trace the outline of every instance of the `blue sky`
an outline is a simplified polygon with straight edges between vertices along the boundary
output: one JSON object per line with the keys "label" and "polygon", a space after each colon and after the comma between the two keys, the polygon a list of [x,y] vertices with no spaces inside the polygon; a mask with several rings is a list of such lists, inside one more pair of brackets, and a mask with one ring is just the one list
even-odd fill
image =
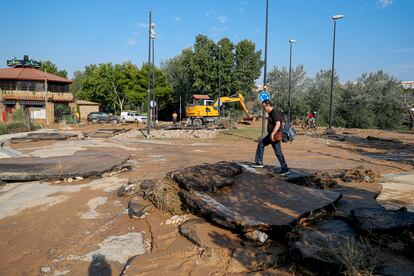
{"label": "blue sky", "polygon": [[[205,34],[215,41],[227,35],[234,42],[247,38],[254,41],[259,49],[264,49],[265,11],[265,0],[130,0],[90,0],[86,1],[76,0],[59,1],[45,0],[32,1],[26,0],[0,0],[1,11],[0,24],[1,28],[0,67],[6,67],[6,60],[15,57],[21,58],[25,53],[36,60],[51,60],[61,69],[66,69],[71,77],[74,70],[83,70],[85,65],[96,63],[131,61],[139,66],[147,60],[148,46],[147,34],[148,10],[152,11],[157,33],[155,61],[157,65],[162,61],[172,57],[183,49],[192,45],[197,34]],[[414,1],[410,0],[269,0],[269,16],[268,71],[274,66],[288,66],[289,56],[289,39],[293,38],[297,40],[293,55],[293,64],[303,64],[309,76],[313,77],[320,69],[329,69],[331,65],[333,24],[330,16],[343,13],[346,17],[337,23],[336,69],[342,81],[354,80],[364,72],[371,72],[382,69],[402,80],[414,80]]]}

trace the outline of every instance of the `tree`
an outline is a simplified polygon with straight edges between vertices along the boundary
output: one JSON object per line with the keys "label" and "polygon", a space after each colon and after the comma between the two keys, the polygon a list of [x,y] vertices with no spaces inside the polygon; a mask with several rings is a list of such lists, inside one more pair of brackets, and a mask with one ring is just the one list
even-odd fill
{"label": "tree", "polygon": [[235,50],[235,62],[233,82],[233,91],[243,91],[247,99],[251,99],[256,97],[256,95],[253,95],[253,89],[255,86],[255,80],[259,78],[261,69],[264,63],[261,59],[261,51],[255,51],[255,44],[251,41],[245,39],[241,41],[236,45]]}
{"label": "tree", "polygon": [[49,73],[57,75],[62,77],[67,78],[67,71],[65,70],[58,70],[57,66],[55,64],[48,60],[41,62],[41,66],[39,69],[39,70],[44,71],[46,70],[47,73]]}
{"label": "tree", "polygon": [[[305,99],[307,95],[309,88],[310,80],[306,77],[306,73],[303,65],[299,65],[295,68],[292,68],[291,81],[291,115],[292,119],[298,118],[302,118],[303,116],[309,109],[306,104]],[[289,75],[288,71],[285,66],[280,69],[278,67],[274,67],[272,71],[268,75],[269,87],[270,87],[269,91],[272,96],[272,99],[276,104],[283,112],[287,114],[288,110],[288,87]]]}
{"label": "tree", "polygon": [[359,78],[358,82],[362,84],[360,93],[366,94],[369,99],[371,110],[375,117],[375,127],[383,129],[394,129],[401,126],[405,110],[404,109],[402,94],[402,90],[397,79],[380,70],[374,73],[365,73]]}
{"label": "tree", "polygon": [[[305,99],[307,103],[308,112],[312,112],[314,111],[318,112],[318,123],[322,124],[327,124],[329,120],[330,91],[331,79],[331,70],[320,70],[316,75],[315,79],[310,83],[309,87],[309,91]],[[339,103],[339,99],[340,93],[339,79],[335,71],[334,79],[333,100],[333,115],[335,114],[335,110]],[[339,117],[333,116],[333,123],[335,126],[337,121]]]}
{"label": "tree", "polygon": [[248,40],[242,40],[236,46],[227,38],[222,38],[216,43],[204,35],[197,35],[193,48],[189,48],[185,49],[177,56],[163,63],[162,67],[167,74],[169,83],[173,89],[174,101],[178,102],[180,95],[185,102],[190,98],[192,94],[207,94],[215,99],[218,95],[219,85],[219,70],[221,83],[220,90],[222,96],[229,96],[242,92],[247,100],[257,96],[252,94],[252,91],[255,86],[255,81],[260,75],[260,71],[263,64],[260,51],[256,51],[254,43]]}

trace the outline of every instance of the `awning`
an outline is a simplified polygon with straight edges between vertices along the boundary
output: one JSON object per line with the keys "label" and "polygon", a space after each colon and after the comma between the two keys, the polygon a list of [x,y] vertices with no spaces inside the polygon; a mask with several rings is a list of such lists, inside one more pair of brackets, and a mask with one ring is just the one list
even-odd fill
{"label": "awning", "polygon": [[18,104],[23,105],[38,106],[44,106],[45,104],[45,102],[43,101],[34,101],[26,100],[22,100],[18,102],[20,103]]}

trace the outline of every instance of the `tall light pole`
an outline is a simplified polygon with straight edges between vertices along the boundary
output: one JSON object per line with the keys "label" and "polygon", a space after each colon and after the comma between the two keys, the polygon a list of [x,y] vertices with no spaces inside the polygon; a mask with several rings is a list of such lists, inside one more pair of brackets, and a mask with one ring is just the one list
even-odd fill
{"label": "tall light pole", "polygon": [[220,45],[218,45],[219,59],[218,78],[219,82],[218,87],[218,112],[219,120],[221,117],[221,49]]}
{"label": "tall light pole", "polygon": [[332,62],[331,77],[330,96],[329,116],[329,129],[332,129],[332,118],[333,98],[333,92],[334,72],[335,51],[336,31],[336,22],[344,17],[344,15],[333,15],[332,18],[334,23],[333,42],[333,49]]}
{"label": "tall light pole", "polygon": [[[264,75],[263,86],[263,90],[266,91],[267,87],[267,51],[268,33],[268,0],[266,0],[266,19],[265,38],[265,48],[264,67]],[[262,114],[262,136],[264,136],[266,127],[265,124],[265,112],[263,109]]]}
{"label": "tall light pole", "polygon": [[288,89],[288,122],[290,125],[291,121],[291,73],[292,55],[292,47],[296,42],[296,40],[291,39],[290,41],[289,39],[290,49],[290,54],[289,71]]}
{"label": "tall light pole", "polygon": [[149,13],[148,38],[148,85],[147,104],[147,121],[146,125],[148,138],[150,135],[150,123],[151,125],[150,118],[151,111],[150,108],[150,101],[151,97],[150,93],[151,87],[151,35],[152,23],[151,10]]}
{"label": "tall light pole", "polygon": [[153,123],[154,129],[156,125],[156,114],[155,95],[155,64],[154,60],[155,53],[154,48],[155,38],[156,34],[154,28],[155,30],[155,25],[154,23],[150,23],[152,24],[151,32],[152,46],[152,107]]}

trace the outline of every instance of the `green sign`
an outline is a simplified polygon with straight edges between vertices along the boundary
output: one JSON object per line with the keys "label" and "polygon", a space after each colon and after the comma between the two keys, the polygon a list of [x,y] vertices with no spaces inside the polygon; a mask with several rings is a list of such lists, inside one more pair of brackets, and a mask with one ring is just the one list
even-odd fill
{"label": "green sign", "polygon": [[7,66],[12,67],[25,67],[40,68],[42,63],[34,60],[18,60],[17,58],[13,58],[15,59],[7,60]]}

